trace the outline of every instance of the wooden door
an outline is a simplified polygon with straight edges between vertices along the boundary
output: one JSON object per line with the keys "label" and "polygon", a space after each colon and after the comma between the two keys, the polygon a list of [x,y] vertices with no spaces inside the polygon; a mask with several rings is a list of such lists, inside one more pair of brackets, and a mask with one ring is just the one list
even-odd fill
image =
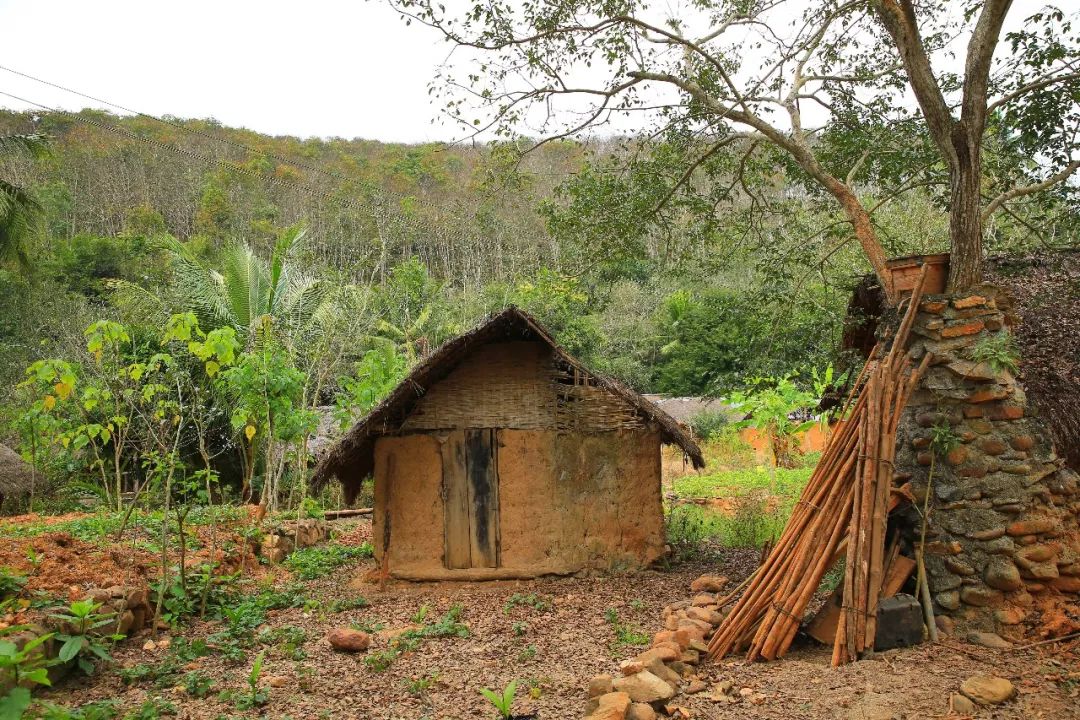
{"label": "wooden door", "polygon": [[490,429],[470,429],[450,433],[442,449],[445,538],[445,566],[451,569],[499,567],[499,513],[497,459],[497,431]]}

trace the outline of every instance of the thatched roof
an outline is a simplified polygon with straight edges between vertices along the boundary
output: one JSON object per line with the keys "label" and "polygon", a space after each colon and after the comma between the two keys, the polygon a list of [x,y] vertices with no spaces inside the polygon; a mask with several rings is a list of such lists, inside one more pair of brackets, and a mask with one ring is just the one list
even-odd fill
{"label": "thatched roof", "polygon": [[0,444],[0,495],[11,497],[25,495],[30,492],[33,481],[33,472],[31,466],[25,462],[19,454],[5,445]]}
{"label": "thatched roof", "polygon": [[674,397],[661,394],[644,394],[645,398],[653,403],[668,415],[683,425],[690,425],[694,418],[704,413],[723,413],[731,423],[742,420],[745,414],[722,399],[698,396]]}
{"label": "thatched roof", "polygon": [[476,349],[489,343],[528,340],[542,342],[549,346],[558,359],[592,379],[595,384],[623,400],[637,412],[640,417],[659,426],[663,442],[680,446],[697,469],[705,466],[702,453],[689,432],[655,404],[617,381],[590,371],[557,344],[550,334],[533,318],[522,310],[512,307],[490,317],[473,329],[446,342],[415,367],[410,373],[387,397],[334,444],[316,465],[312,480],[313,487],[320,488],[334,476],[342,481],[348,493],[357,491],[360,482],[373,471],[375,441],[379,436],[396,433],[424,393],[445,377]]}

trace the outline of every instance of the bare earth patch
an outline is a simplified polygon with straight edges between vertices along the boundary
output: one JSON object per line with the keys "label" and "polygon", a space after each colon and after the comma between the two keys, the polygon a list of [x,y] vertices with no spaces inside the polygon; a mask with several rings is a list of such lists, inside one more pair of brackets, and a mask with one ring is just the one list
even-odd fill
{"label": "bare earth patch", "polygon": [[[292,626],[305,629],[304,659],[293,660],[277,646],[269,645],[261,685],[269,688],[269,703],[260,709],[240,712],[232,699],[217,697],[221,690],[243,691],[256,650],[235,664],[215,655],[194,660],[185,670],[199,670],[214,679],[213,691],[204,699],[188,698],[180,688],[124,685],[114,668],[88,680],[73,679],[40,697],[50,701],[74,705],[116,697],[127,712],[138,708],[148,697],[159,696],[175,704],[178,718],[252,717],[331,718],[495,718],[495,713],[477,693],[480,687],[501,688],[513,678],[520,684],[515,712],[537,712],[541,718],[578,718],[583,715],[588,679],[597,672],[617,673],[618,660],[636,654],[640,648],[619,645],[608,613],[613,609],[622,627],[651,634],[661,629],[662,606],[688,596],[690,581],[705,571],[722,571],[736,581],[747,574],[758,553],[726,551],[725,562],[622,575],[479,583],[388,583],[384,589],[363,579],[375,568],[372,560],[354,563],[307,585],[307,596],[320,602],[320,608],[270,611],[269,627]],[[726,680],[753,692],[733,703],[712,701],[710,691],[675,698],[695,718],[930,718],[947,716],[949,695],[971,674],[991,673],[1013,680],[1020,697],[980,716],[999,718],[1080,718],[1080,667],[1076,646],[1050,645],[1024,651],[1000,652],[948,641],[942,644],[886,653],[839,669],[829,668],[829,650],[808,645],[797,648],[780,662],[747,666],[733,659],[700,668],[707,685]],[[467,638],[424,638],[415,650],[399,656],[381,673],[366,666],[364,659],[388,646],[387,632],[414,626],[418,612],[426,606],[423,622],[433,623],[457,603],[464,607],[460,619],[471,631]],[[381,629],[367,653],[347,654],[333,651],[324,637],[331,629],[352,624]],[[115,655],[120,668],[162,661],[168,650],[145,651],[142,638],[118,646]],[[181,634],[188,639],[202,638],[221,629],[221,622],[192,623]],[[329,613],[332,601],[354,599],[361,595],[371,603],[366,608]]]}

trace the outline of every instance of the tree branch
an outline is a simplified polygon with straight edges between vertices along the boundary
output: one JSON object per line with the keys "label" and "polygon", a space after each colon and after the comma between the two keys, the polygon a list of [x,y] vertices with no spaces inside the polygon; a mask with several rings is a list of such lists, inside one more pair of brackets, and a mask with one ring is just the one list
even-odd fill
{"label": "tree branch", "polygon": [[983,223],[997,210],[1004,204],[1016,198],[1040,192],[1066,180],[1080,167],[1080,160],[1074,160],[1067,164],[1062,170],[1043,181],[1026,185],[1013,187],[994,198],[981,213]]}

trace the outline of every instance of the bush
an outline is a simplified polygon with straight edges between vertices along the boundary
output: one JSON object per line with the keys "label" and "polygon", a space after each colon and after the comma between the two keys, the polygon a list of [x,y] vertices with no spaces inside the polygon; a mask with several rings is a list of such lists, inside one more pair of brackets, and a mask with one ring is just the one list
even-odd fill
{"label": "bush", "polygon": [[699,439],[707,441],[718,438],[729,424],[728,414],[722,410],[705,410],[691,417],[689,423],[694,435]]}
{"label": "bush", "polygon": [[358,546],[346,546],[334,544],[304,548],[295,551],[286,559],[285,564],[297,577],[303,580],[311,580],[325,576],[337,568],[355,559],[362,558],[371,558],[374,554],[373,547],[369,542]]}

